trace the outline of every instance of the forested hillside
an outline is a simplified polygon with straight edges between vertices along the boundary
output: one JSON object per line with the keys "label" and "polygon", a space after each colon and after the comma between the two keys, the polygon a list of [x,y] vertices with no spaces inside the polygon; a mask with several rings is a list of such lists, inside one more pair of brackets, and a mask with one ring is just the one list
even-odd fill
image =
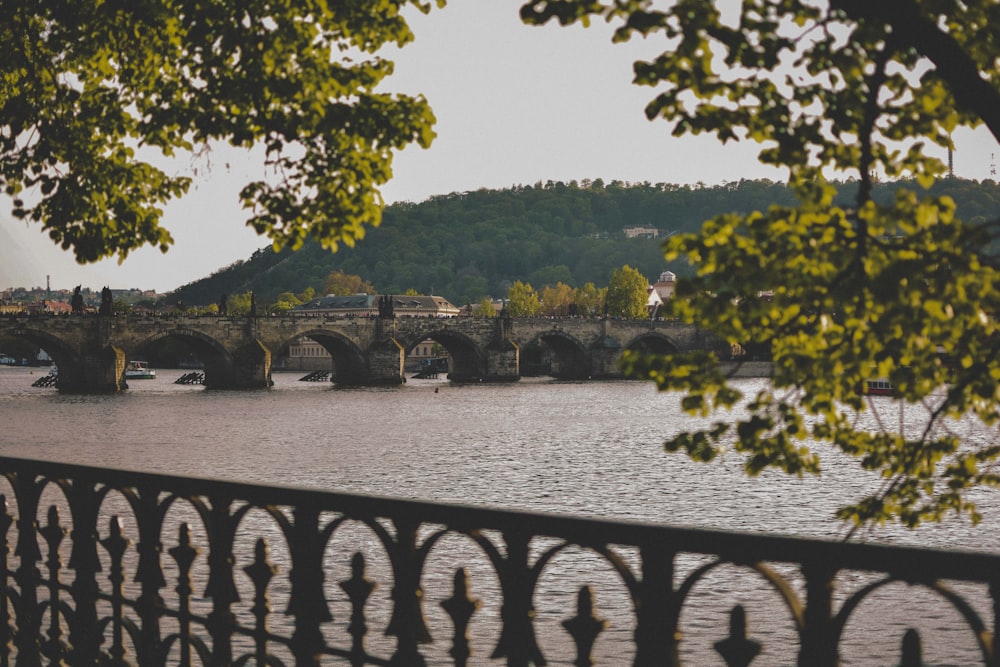
{"label": "forested hillside", "polygon": [[[478,302],[485,296],[504,297],[510,284],[519,279],[537,288],[562,282],[575,288],[589,281],[604,287],[614,270],[628,263],[652,281],[666,268],[683,275],[688,267],[666,266],[658,240],[625,238],[625,227],[646,226],[658,228],[661,239],[672,232],[693,230],[707,218],[723,213],[762,210],[773,204],[791,204],[792,197],[785,185],[768,181],[743,181],[712,187],[611,183],[599,181],[566,184],[555,182],[497,190],[483,190],[436,197],[420,203],[401,203],[386,207],[383,223],[354,248],[343,248],[334,255],[310,243],[297,252],[274,253],[269,247],[206,278],[177,289],[168,300],[190,306],[216,303],[221,295],[254,291],[261,303],[271,302],[281,292],[301,293],[310,287],[320,291],[329,273],[338,270],[363,277],[383,293],[402,293],[411,288],[419,293],[440,295],[459,305]],[[936,183],[931,193],[949,195],[957,202],[959,215],[965,220],[980,222],[1000,218],[1000,184],[946,178]],[[880,197],[890,197],[894,186],[886,184],[879,186]],[[843,188],[844,206],[851,200],[849,183]]]}

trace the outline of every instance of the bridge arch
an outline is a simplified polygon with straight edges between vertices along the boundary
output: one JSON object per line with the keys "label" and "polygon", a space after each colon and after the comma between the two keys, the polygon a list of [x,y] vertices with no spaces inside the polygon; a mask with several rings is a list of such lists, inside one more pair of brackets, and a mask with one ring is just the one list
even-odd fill
{"label": "bridge arch", "polygon": [[681,348],[677,341],[662,333],[655,331],[650,331],[640,334],[634,338],[625,346],[627,350],[650,354],[674,354],[679,352]]}
{"label": "bridge arch", "polygon": [[131,359],[140,352],[166,339],[174,339],[183,341],[204,365],[204,386],[208,388],[228,386],[236,370],[233,355],[216,339],[200,331],[179,327],[157,332],[139,341],[125,350],[127,359]]}
{"label": "bridge arch", "polygon": [[57,386],[61,389],[74,389],[84,384],[85,370],[83,366],[83,361],[78,352],[71,347],[66,341],[46,331],[32,328],[19,328],[5,333],[13,337],[22,338],[39,347],[46,352],[53,361],[58,373]]}
{"label": "bridge arch", "polygon": [[450,356],[448,379],[458,382],[482,381],[486,375],[486,360],[484,351],[477,342],[467,335],[452,328],[441,327],[427,331],[399,341],[408,356],[416,346],[425,340],[431,339],[443,346]]}
{"label": "bridge arch", "polygon": [[294,340],[302,338],[309,338],[321,345],[332,356],[331,369],[331,382],[350,385],[363,384],[367,376],[366,353],[351,339],[340,333],[326,329],[319,328],[302,331],[283,343],[282,347],[287,348]]}
{"label": "bridge arch", "polygon": [[574,380],[587,379],[591,378],[591,359],[586,346],[577,338],[561,330],[554,329],[541,332],[528,342],[528,347],[541,344],[549,353],[548,363],[549,375],[559,379]]}

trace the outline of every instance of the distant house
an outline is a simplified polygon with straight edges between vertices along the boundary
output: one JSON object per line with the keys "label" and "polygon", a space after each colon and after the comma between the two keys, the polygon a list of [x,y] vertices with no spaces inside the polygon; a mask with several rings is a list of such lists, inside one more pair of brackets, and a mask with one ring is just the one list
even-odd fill
{"label": "distant house", "polygon": [[648,226],[632,226],[623,229],[626,238],[643,238],[656,239],[659,235],[659,228]]}
{"label": "distant house", "polygon": [[657,292],[650,286],[648,290],[648,295],[646,307],[650,315],[655,314],[663,302]]}
{"label": "distant house", "polygon": [[47,303],[43,300],[39,300],[35,301],[32,301],[26,304],[25,310],[30,314],[34,315],[46,313],[50,312]]}
{"label": "distant house", "polygon": [[651,290],[658,295],[661,302],[665,302],[673,296],[675,290],[676,280],[676,276],[673,272],[666,270],[660,274],[659,279],[651,286]]}

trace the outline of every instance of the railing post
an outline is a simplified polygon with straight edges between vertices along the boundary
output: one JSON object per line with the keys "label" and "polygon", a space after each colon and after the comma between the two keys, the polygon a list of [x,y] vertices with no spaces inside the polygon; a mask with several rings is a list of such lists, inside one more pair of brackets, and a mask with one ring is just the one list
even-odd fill
{"label": "railing post", "polygon": [[144,488],[140,491],[138,508],[136,512],[136,521],[140,540],[136,546],[138,557],[136,580],[141,584],[141,593],[136,602],[136,611],[141,620],[140,635],[137,650],[138,664],[145,665],[156,664],[160,653],[161,645],[160,621],[163,609],[163,600],[159,592],[166,584],[162,568],[161,556],[162,552],[161,532],[162,528],[162,515],[158,502],[158,497],[154,489]]}
{"label": "railing post", "polygon": [[0,667],[8,667],[14,647],[13,640],[15,634],[9,602],[11,592],[9,562],[10,550],[8,542],[10,528],[13,524],[13,517],[9,514],[6,496],[0,494],[0,536],[3,540],[0,544],[0,594],[0,636]]}
{"label": "railing post", "polygon": [[268,587],[271,580],[278,571],[277,566],[270,563],[268,559],[268,550],[266,541],[262,538],[258,538],[255,548],[255,561],[243,569],[253,583],[255,593],[254,598],[254,604],[251,610],[255,618],[254,635],[254,658],[257,665],[268,665],[268,621],[271,610],[269,600]]}
{"label": "railing post", "polygon": [[62,569],[62,564],[59,549],[68,532],[60,523],[58,508],[51,505],[48,510],[47,524],[39,530],[47,545],[48,556],[46,561],[48,582],[49,629],[47,638],[42,645],[42,651],[50,666],[65,667],[69,651],[69,647],[63,639],[62,612],[60,577]]}
{"label": "railing post", "polygon": [[992,602],[993,618],[991,648],[991,653],[989,667],[1000,667],[1000,580],[995,580],[990,583],[989,591]]}
{"label": "railing post", "polygon": [[909,628],[904,634],[901,646],[902,653],[900,667],[923,667],[921,638],[918,631],[913,628]]}
{"label": "railing post", "polygon": [[177,564],[178,571],[175,591],[177,595],[177,615],[179,642],[179,660],[178,664],[182,667],[190,667],[192,646],[191,627],[192,616],[191,609],[191,599],[193,592],[191,577],[192,564],[199,553],[198,549],[191,544],[191,537],[188,523],[182,523],[178,530],[178,543],[167,551]]}
{"label": "railing post", "polygon": [[110,619],[112,630],[112,643],[108,652],[109,656],[106,664],[116,667],[125,667],[129,664],[126,658],[127,652],[125,641],[125,625],[126,621],[125,612],[126,601],[124,589],[125,575],[124,556],[130,544],[129,540],[123,536],[122,523],[118,517],[114,516],[109,521],[109,535],[100,542],[109,555],[110,563],[108,577],[111,587],[111,598],[112,614]]}
{"label": "railing post", "polygon": [[472,652],[469,641],[468,627],[473,615],[481,606],[481,600],[470,597],[468,576],[466,571],[463,567],[456,570],[453,581],[453,593],[451,597],[441,602],[440,606],[446,611],[452,620],[454,628],[452,647],[449,652],[455,661],[455,667],[466,667]]}
{"label": "railing post", "polygon": [[426,663],[419,650],[419,644],[431,642],[431,638],[425,622],[421,605],[423,593],[420,581],[421,565],[417,552],[416,537],[418,522],[407,519],[398,519],[394,521],[397,537],[394,551],[391,555],[393,564],[394,586],[391,594],[394,604],[391,619],[385,633],[397,637],[397,649],[390,662],[391,665],[401,667],[423,667]]}
{"label": "railing post", "polygon": [[211,665],[219,667],[232,665],[232,635],[236,622],[231,606],[240,599],[234,580],[234,563],[233,546],[235,530],[235,521],[230,511],[232,503],[232,498],[220,496],[212,496],[207,528],[209,545],[208,559],[209,575],[205,595],[212,599],[213,607],[207,618],[206,628],[212,637]]}
{"label": "railing post", "polygon": [[14,642],[17,652],[16,664],[20,667],[40,667],[41,612],[38,597],[38,590],[41,580],[40,572],[37,565],[41,558],[37,537],[38,523],[36,518],[38,509],[40,488],[31,475],[19,473],[13,481],[18,505],[17,530],[18,534],[15,555],[21,563],[13,576],[20,594],[14,598],[15,619],[16,627]]}
{"label": "railing post", "polygon": [[356,552],[351,561],[351,568],[352,576],[348,579],[339,582],[340,587],[347,595],[351,605],[351,617],[347,630],[352,639],[350,655],[355,664],[363,664],[365,653],[365,642],[368,630],[364,609],[366,603],[371,594],[377,587],[377,583],[368,579],[365,570],[365,560],[362,552]]}
{"label": "railing post", "polygon": [[324,643],[321,627],[321,623],[333,620],[326,603],[324,587],[325,579],[322,560],[324,547],[319,538],[319,512],[312,507],[300,506],[294,509],[294,523],[289,546],[291,569],[289,573],[291,592],[287,613],[295,617],[295,627],[292,639],[295,664],[299,667],[318,667]]}
{"label": "railing post", "polygon": [[69,641],[72,648],[71,663],[75,665],[98,665],[100,660],[101,635],[96,630],[98,623],[97,603],[99,587],[97,577],[101,567],[98,552],[98,500],[94,484],[74,479],[67,491],[72,521],[70,561],[68,565],[75,573],[70,589],[73,600],[74,611],[69,620]]}
{"label": "railing post", "polygon": [[836,568],[824,563],[807,563],[801,568],[806,581],[806,606],[804,614],[800,653],[798,663],[799,667],[836,667],[839,663],[837,638],[833,636],[832,611],[832,597]]}
{"label": "railing post", "polygon": [[593,647],[599,634],[607,628],[607,621],[598,617],[595,612],[593,589],[589,586],[583,586],[578,593],[577,602],[577,615],[563,622],[564,627],[573,639],[577,650],[577,657],[573,664],[577,667],[593,667],[594,663],[592,656]]}
{"label": "railing post", "polygon": [[538,646],[533,624],[534,612],[532,599],[535,585],[535,579],[528,564],[528,546],[531,538],[526,532],[504,532],[504,538],[507,544],[507,557],[498,571],[503,597],[501,612],[502,625],[500,638],[491,658],[507,657],[507,667],[526,667],[530,664],[544,665],[545,661]]}
{"label": "railing post", "polygon": [[640,549],[642,577],[635,601],[637,624],[635,632],[636,652],[635,667],[680,667],[678,651],[680,636],[678,627],[679,615],[678,603],[675,599],[674,580],[674,565],[675,551],[660,544],[647,544]]}
{"label": "railing post", "polygon": [[760,652],[762,646],[757,642],[747,637],[747,622],[745,608],[739,604],[734,606],[730,613],[730,631],[728,637],[715,643],[714,647],[726,662],[727,667],[746,667],[750,665]]}

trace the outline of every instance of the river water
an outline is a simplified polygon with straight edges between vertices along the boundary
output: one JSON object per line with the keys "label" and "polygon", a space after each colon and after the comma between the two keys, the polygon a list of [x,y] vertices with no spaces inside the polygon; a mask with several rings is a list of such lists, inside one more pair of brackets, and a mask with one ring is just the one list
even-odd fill
{"label": "river water", "polygon": [[[694,423],[680,413],[678,396],[658,393],[650,383],[624,382],[569,383],[538,379],[499,385],[453,385],[445,380],[410,380],[404,387],[338,389],[327,383],[298,382],[299,374],[276,374],[272,390],[226,391],[172,384],[182,371],[160,370],[157,380],[133,381],[127,393],[97,396],[66,395],[30,384],[46,370],[0,367],[0,454],[100,466],[513,509],[647,521],[676,525],[838,538],[845,529],[832,515],[837,506],[875,488],[879,481],[834,455],[824,456],[824,475],[800,479],[768,471],[753,480],[744,476],[736,454],[710,464],[697,464],[662,451],[664,437]],[[986,518],[977,528],[960,519],[910,532],[889,528],[867,535],[866,540],[1000,552],[1000,492],[982,492],[979,498]],[[925,640],[925,656],[936,664],[971,664],[969,654],[951,644]],[[844,664],[887,664],[863,642],[845,650]],[[934,608],[924,628],[964,633],[943,610]],[[760,659],[753,665],[794,663],[794,659]],[[750,394],[766,380],[741,380]],[[892,637],[887,655],[898,655],[898,637]],[[716,655],[693,664],[721,664]]]}

